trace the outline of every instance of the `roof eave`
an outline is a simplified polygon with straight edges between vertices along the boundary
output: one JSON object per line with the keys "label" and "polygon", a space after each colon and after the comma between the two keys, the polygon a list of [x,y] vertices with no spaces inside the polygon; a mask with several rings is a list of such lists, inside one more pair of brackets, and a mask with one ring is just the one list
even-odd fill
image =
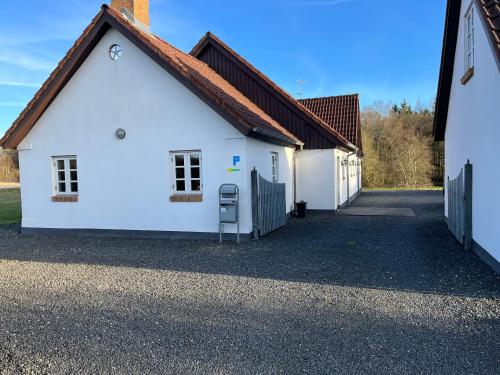
{"label": "roof eave", "polygon": [[451,88],[452,83],[458,31],[460,18],[461,0],[448,0],[446,11],[446,17],[444,30],[442,51],[439,77],[435,111],[433,126],[433,133],[434,141],[440,141],[444,140]]}
{"label": "roof eave", "polygon": [[302,147],[305,143],[296,138],[291,138],[275,132],[257,127],[254,127],[250,135],[260,139],[264,139],[272,143],[287,146],[297,146]]}
{"label": "roof eave", "polygon": [[208,39],[210,39],[213,34],[209,31],[198,41],[198,42],[192,49],[189,53],[191,56],[196,57],[204,48],[208,43]]}

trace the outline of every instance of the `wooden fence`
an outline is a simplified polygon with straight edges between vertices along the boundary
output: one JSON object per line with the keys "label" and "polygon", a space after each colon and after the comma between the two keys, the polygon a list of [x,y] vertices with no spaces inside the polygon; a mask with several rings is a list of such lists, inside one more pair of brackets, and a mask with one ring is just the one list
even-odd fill
{"label": "wooden fence", "polygon": [[287,221],[286,206],[286,185],[283,183],[274,183],[264,179],[255,169],[251,172],[252,194],[252,207],[253,229],[254,238],[256,239],[269,233],[285,225]]}

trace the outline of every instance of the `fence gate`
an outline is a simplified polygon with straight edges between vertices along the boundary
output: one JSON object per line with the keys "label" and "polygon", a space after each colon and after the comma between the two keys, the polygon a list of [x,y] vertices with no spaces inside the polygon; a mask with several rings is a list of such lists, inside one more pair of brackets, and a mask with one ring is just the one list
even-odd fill
{"label": "fence gate", "polygon": [[470,249],[472,240],[472,165],[468,162],[461,170],[458,176],[454,179],[450,180],[448,176],[447,185],[448,215],[448,228],[461,244],[464,244],[466,249]]}
{"label": "fence gate", "polygon": [[252,201],[253,234],[255,239],[265,235],[285,225],[287,221],[286,208],[286,185],[283,183],[273,183],[263,178],[255,169],[251,171]]}

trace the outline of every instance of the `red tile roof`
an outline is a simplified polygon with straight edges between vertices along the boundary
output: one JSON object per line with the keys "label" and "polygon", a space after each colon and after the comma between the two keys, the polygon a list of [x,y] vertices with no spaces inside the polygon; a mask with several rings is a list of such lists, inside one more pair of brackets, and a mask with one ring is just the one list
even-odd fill
{"label": "red tile roof", "polygon": [[496,48],[497,56],[500,56],[500,0],[478,0],[479,5],[485,24],[487,33],[491,38],[492,43],[494,44]]}
{"label": "red tile roof", "polygon": [[346,95],[303,99],[299,100],[300,103],[314,113],[334,129],[362,150],[360,115],[358,94]]}
{"label": "red tile roof", "polygon": [[[103,4],[102,9],[69,51],[18,118],[0,141],[0,145],[4,147],[16,147],[33,126],[60,90],[51,90],[63,77],[63,71],[72,69],[72,57],[84,43],[88,43],[88,38],[103,37],[96,29],[105,28],[107,23],[118,28],[129,37],[135,37],[135,41],[143,50],[162,63],[165,68],[176,74],[177,78],[183,78],[188,87],[195,90],[197,94],[201,93],[210,104],[220,110],[231,119],[233,124],[246,135],[256,134],[278,140],[282,142],[300,144],[300,140],[274,120],[214,71],[201,61],[177,49],[158,37],[145,31],[138,27],[117,11]],[[87,56],[83,52],[82,59]],[[60,85],[64,86],[65,82]]]}
{"label": "red tile roof", "polygon": [[263,111],[254,103],[247,98],[233,86],[214,71],[207,65],[194,57],[179,50],[155,35],[146,32],[131,22],[124,16],[120,13],[112,8],[108,11],[115,16],[122,24],[153,48],[157,48],[162,57],[169,61],[173,67],[192,82],[195,83],[219,105],[239,119],[242,124],[250,131],[256,127],[272,132],[276,132],[299,143],[302,143],[297,137],[288,131]]}

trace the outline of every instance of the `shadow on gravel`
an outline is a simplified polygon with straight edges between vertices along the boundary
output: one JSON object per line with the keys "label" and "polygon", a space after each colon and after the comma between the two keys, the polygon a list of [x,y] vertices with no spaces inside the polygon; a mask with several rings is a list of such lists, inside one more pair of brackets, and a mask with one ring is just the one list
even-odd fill
{"label": "shadow on gravel", "polygon": [[[68,373],[83,366],[87,373],[106,373],[106,366],[115,368],[115,373],[252,373],[268,374],[280,372],[290,374],[299,373],[406,374],[429,373],[439,374],[458,373],[485,373],[494,369],[497,350],[494,337],[484,330],[493,323],[485,319],[472,320],[467,331],[447,327],[438,320],[421,324],[412,324],[411,318],[398,316],[364,314],[356,309],[348,312],[334,307],[324,310],[313,309],[304,311],[288,309],[258,311],[225,304],[196,303],[178,307],[169,301],[162,300],[146,301],[142,300],[138,303],[146,307],[139,315],[120,306],[115,309],[98,310],[79,308],[77,312],[67,311],[63,305],[44,312],[47,319],[60,321],[49,329],[39,325],[32,325],[26,328],[32,336],[37,337],[37,347],[50,348],[64,336],[66,342],[57,350],[44,353],[45,360]],[[10,367],[25,362],[28,355],[14,352],[10,357]],[[3,311],[8,322],[19,318],[19,310]],[[68,334],[67,327],[85,327]],[[21,336],[26,334],[23,327],[18,329]],[[138,301],[129,301],[135,307]]]}
{"label": "shadow on gravel", "polygon": [[361,206],[411,207],[415,212],[417,217],[374,217],[346,216],[329,213],[313,213],[303,220],[293,218],[286,227],[260,240],[240,244],[203,241],[181,241],[63,236],[20,236],[17,226],[0,226],[0,260],[8,260],[105,265],[112,266],[136,267],[240,276],[291,281],[394,290],[412,291],[423,293],[488,298],[500,298],[500,278],[475,255],[463,249],[449,233],[442,219],[442,193],[438,191],[426,192],[390,192],[366,192],[353,205]]}

